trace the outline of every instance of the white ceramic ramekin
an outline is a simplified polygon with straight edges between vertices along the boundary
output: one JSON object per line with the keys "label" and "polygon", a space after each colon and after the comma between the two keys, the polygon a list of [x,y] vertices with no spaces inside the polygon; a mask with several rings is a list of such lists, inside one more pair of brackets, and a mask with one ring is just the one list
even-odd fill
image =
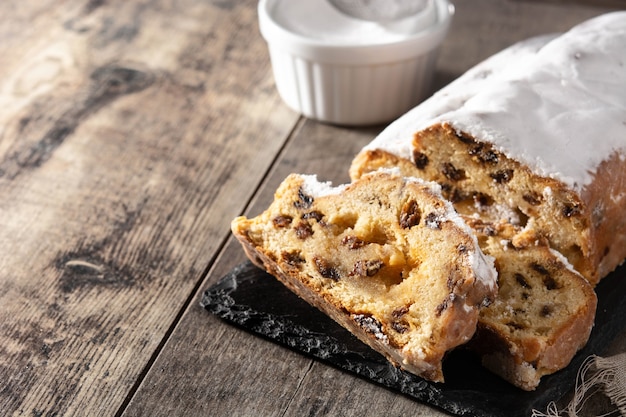
{"label": "white ceramic ramekin", "polygon": [[293,31],[283,22],[276,18],[281,1],[298,1],[294,0],[260,0],[258,9],[260,30],[268,45],[277,90],[286,104],[307,117],[330,123],[344,125],[371,125],[391,121],[419,103],[429,93],[438,50],[449,28],[454,9],[448,0],[434,0],[435,9],[433,23],[418,31],[397,37],[391,41],[363,43],[351,41],[343,42],[319,40]]}

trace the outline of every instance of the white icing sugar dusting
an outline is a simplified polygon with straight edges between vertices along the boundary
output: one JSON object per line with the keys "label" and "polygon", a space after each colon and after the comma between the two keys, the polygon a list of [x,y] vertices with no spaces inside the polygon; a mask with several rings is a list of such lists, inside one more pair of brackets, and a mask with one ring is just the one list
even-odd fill
{"label": "white icing sugar dusting", "polygon": [[[477,251],[470,253],[470,261],[477,279],[484,285],[492,291],[497,290],[497,279],[498,275],[494,263],[495,259],[492,257],[484,254],[481,250],[477,250]],[[479,245],[476,240],[476,245]]]}
{"label": "white icing sugar dusting", "polygon": [[411,110],[391,124],[368,145],[363,149],[382,149],[405,158],[410,158],[412,153],[412,141],[413,133],[430,126],[443,115],[461,108],[471,98],[485,89],[493,82],[505,79],[506,73],[502,70],[512,62],[523,62],[553,38],[553,35],[549,35],[530,39],[512,46],[482,62],[436,93],[430,98]]}
{"label": "white icing sugar dusting", "polygon": [[614,12],[591,19],[558,36],[546,36],[530,39],[512,46],[486,60],[390,125],[366,149],[382,149],[410,159],[413,133],[439,122],[448,122],[455,128],[470,134],[480,140],[493,143],[500,152],[527,165],[538,174],[558,179],[578,191],[591,182],[597,166],[614,153],[626,151],[626,12]]}
{"label": "white icing sugar dusting", "polygon": [[367,316],[363,314],[353,314],[352,319],[362,328],[367,332],[373,334],[376,338],[385,343],[389,342],[387,335],[383,331],[381,323],[372,316]]}
{"label": "white icing sugar dusting", "polygon": [[327,195],[339,194],[346,188],[346,184],[339,185],[334,187],[331,182],[320,182],[316,175],[307,175],[303,174],[299,176],[303,179],[302,190],[304,193],[314,198],[315,198]]}

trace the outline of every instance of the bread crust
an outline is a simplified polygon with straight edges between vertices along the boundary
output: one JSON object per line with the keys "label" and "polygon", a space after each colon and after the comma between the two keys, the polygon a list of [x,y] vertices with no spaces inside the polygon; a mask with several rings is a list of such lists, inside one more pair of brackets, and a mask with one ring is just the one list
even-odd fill
{"label": "bread crust", "polygon": [[623,262],[626,257],[626,199],[626,156],[616,152],[598,166],[592,183],[585,187],[580,196],[582,202],[587,209],[585,213],[589,224],[589,255],[591,267],[596,269],[598,278],[597,282],[614,270]]}

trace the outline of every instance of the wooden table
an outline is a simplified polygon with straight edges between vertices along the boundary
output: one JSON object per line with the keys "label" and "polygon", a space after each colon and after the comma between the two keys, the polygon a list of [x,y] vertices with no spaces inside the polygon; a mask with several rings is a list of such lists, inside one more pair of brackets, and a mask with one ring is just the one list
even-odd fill
{"label": "wooden table", "polygon": [[[167,416],[440,415],[434,409],[246,333],[209,314],[199,306],[200,293],[245,258],[229,233],[229,220],[242,213],[258,214],[269,202],[276,186],[290,172],[315,173],[337,183],[346,181],[349,160],[384,127],[346,128],[309,121],[285,107],[275,91],[267,50],[258,30],[255,0],[157,0],[113,1],[97,0],[13,0],[0,2],[0,381],[0,414],[11,416]],[[617,1],[576,3],[511,0],[458,0],[456,17],[441,52],[434,89],[446,84],[477,62],[516,41],[537,34],[562,31],[583,20],[612,9]]]}

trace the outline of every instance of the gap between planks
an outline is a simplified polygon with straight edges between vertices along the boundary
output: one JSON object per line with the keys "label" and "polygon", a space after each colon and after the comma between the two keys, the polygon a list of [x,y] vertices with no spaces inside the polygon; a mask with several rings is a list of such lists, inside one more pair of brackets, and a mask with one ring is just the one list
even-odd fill
{"label": "gap between planks", "polygon": [[294,390],[292,395],[281,414],[284,417],[290,409],[292,403],[295,398],[299,393],[304,381],[307,378],[315,363],[314,359],[310,359],[309,365],[301,379],[298,382],[298,384]]}

